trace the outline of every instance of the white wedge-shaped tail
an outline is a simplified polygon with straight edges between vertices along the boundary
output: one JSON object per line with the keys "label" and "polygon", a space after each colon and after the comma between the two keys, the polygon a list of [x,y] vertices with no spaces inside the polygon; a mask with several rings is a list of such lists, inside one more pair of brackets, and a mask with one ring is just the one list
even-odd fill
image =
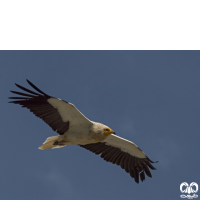
{"label": "white wedge-shaped tail", "polygon": [[59,148],[63,147],[67,145],[65,142],[61,141],[60,141],[62,136],[51,136],[53,137],[48,137],[43,144],[44,145],[42,145],[38,148],[42,150],[48,149]]}

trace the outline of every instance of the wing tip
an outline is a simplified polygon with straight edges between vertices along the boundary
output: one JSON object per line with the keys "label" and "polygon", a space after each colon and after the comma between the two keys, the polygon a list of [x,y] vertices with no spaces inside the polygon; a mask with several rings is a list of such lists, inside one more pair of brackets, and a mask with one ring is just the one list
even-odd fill
{"label": "wing tip", "polygon": [[30,84],[31,83],[27,78],[26,81]]}
{"label": "wing tip", "polygon": [[158,163],[160,161],[153,161],[148,157],[147,156],[147,160],[151,162],[152,163]]}

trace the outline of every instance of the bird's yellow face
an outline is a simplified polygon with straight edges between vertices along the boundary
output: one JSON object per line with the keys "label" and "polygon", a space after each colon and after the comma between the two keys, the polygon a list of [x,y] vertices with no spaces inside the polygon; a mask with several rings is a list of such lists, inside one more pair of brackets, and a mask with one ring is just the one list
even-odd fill
{"label": "bird's yellow face", "polygon": [[111,129],[107,127],[108,128],[104,128],[104,134],[105,136],[109,136],[111,134],[115,132]]}

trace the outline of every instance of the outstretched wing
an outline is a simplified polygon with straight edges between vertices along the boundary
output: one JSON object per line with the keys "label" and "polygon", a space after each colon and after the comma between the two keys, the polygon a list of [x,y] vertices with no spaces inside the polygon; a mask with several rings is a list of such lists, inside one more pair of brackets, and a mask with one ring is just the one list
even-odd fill
{"label": "outstretched wing", "polygon": [[91,125],[91,124],[90,120],[85,117],[74,105],[70,103],[54,97],[48,95],[39,89],[32,83],[28,80],[27,81],[31,87],[32,86],[37,92],[33,91],[30,90],[17,84],[14,84],[18,87],[28,93],[24,93],[15,91],[11,91],[12,93],[20,95],[21,96],[15,97],[8,97],[15,100],[8,103],[11,103],[18,104],[22,106],[27,108],[37,116],[47,123],[55,132],[56,130],[58,134],[63,135],[70,127],[71,126],[87,126]]}
{"label": "outstretched wing", "polygon": [[118,136],[111,134],[102,142],[84,145],[81,145],[81,147],[85,148],[91,151],[96,154],[101,155],[101,159],[102,158],[108,162],[112,162],[113,164],[120,165],[122,169],[123,169],[128,173],[129,173],[131,177],[135,179],[135,182],[139,183],[139,176],[141,180],[141,181],[145,180],[145,174],[150,177],[152,177],[151,173],[149,169],[155,170],[154,166],[150,163],[155,163],[149,159],[135,144]]}

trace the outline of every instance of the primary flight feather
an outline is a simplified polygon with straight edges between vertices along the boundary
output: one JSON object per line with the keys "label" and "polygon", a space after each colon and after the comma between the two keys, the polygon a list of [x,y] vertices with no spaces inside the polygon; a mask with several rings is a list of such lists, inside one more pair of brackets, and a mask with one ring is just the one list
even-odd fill
{"label": "primary flight feather", "polygon": [[145,153],[140,149],[132,142],[115,135],[115,133],[112,129],[105,125],[97,122],[91,121],[82,114],[74,105],[70,103],[54,97],[50,96],[39,89],[34,84],[27,80],[30,86],[36,90],[37,92],[28,89],[20,85],[16,84],[16,86],[27,93],[12,91],[11,92],[21,96],[15,97],[10,97],[8,98],[15,100],[8,103],[18,104],[27,108],[37,116],[47,123],[51,128],[60,135],[47,138],[43,144],[39,149],[50,149],[63,147],[67,145],[78,145],[95,153],[101,156],[105,160],[114,164],[119,165],[128,173],[129,173],[131,177],[135,179],[135,182],[139,183],[140,178],[142,182],[145,178],[145,174],[150,177],[152,177],[150,169],[155,170],[154,166],[150,163],[154,163],[145,155]]}

